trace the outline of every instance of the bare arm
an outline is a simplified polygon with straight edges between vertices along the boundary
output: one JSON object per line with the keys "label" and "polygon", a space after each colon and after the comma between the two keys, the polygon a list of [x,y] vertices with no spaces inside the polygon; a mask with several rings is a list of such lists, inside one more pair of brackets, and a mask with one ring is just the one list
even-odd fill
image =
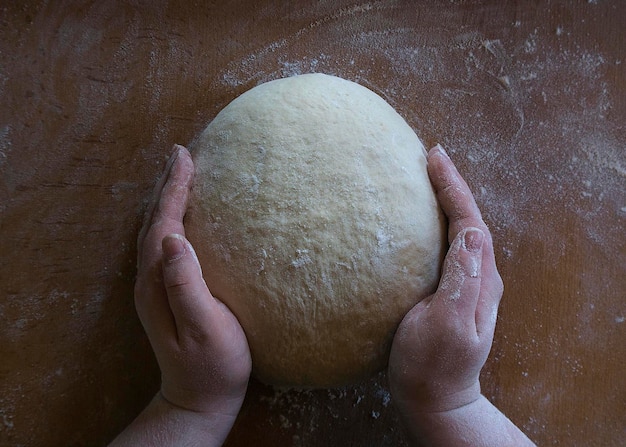
{"label": "bare arm", "polygon": [[389,368],[390,384],[392,395],[413,440],[427,446],[481,447],[534,446],[532,442],[502,413],[480,393],[479,375],[491,348],[495,327],[498,306],[503,290],[502,281],[497,271],[491,236],[469,189],[449,158],[440,147],[435,147],[428,155],[429,174],[440,204],[449,221],[448,236],[450,247],[445,259],[439,287],[434,294],[417,304],[407,315],[397,330],[391,352]]}
{"label": "bare arm", "polygon": [[236,418],[236,414],[225,414],[190,411],[176,406],[165,400],[160,392],[131,424],[111,443],[109,447],[142,446],[175,446],[194,447],[221,446],[229,432]]}
{"label": "bare arm", "polygon": [[475,401],[461,407],[440,412],[420,412],[403,415],[405,422],[414,441],[418,441],[420,446],[473,447],[530,447],[536,445],[526,437],[526,435],[489,401],[482,395]]}

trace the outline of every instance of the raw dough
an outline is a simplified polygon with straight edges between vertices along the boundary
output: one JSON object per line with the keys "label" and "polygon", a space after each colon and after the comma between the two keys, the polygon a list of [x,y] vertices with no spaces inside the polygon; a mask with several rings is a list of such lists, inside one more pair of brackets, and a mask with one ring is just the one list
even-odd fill
{"label": "raw dough", "polygon": [[330,387],[357,381],[385,367],[395,329],[408,310],[436,287],[444,246],[445,224],[428,178],[423,145],[405,121],[381,97],[356,83],[323,74],[309,74],[267,82],[246,92],[223,109],[191,146],[197,172],[186,221],[186,233],[197,251],[206,281],[214,295],[227,304],[244,327],[252,353],[254,374],[262,381],[276,385],[311,387]]}

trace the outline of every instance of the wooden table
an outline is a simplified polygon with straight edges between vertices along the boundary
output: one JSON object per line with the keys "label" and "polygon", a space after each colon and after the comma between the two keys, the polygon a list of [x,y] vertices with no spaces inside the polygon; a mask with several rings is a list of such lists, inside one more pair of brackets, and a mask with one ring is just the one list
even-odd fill
{"label": "wooden table", "polygon": [[[626,125],[626,2],[616,0],[511,2],[491,1],[344,1],[278,2],[262,1],[198,2],[154,1],[138,7],[127,1],[69,1],[63,2],[8,2],[0,8],[0,381],[0,446],[103,446],[134,418],[159,387],[159,372],[135,311],[132,296],[135,271],[136,239],[147,197],[174,142],[186,144],[233,98],[263,81],[308,72],[326,72],[359,82],[383,96],[406,118],[427,145],[444,144],[470,185],[494,235],[498,261],[506,286],[493,349],[482,376],[483,392],[540,445],[587,446],[622,446],[626,437],[626,299]],[[363,383],[340,390],[280,392],[254,382],[227,446],[406,446],[383,374]]]}

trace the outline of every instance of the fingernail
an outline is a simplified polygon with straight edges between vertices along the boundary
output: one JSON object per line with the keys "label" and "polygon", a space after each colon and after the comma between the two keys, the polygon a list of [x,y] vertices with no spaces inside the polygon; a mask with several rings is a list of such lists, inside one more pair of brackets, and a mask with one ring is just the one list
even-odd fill
{"label": "fingernail", "polygon": [[174,144],[173,147],[173,152],[170,158],[171,158],[173,162],[178,158],[182,150],[181,146],[177,145],[179,144]]}
{"label": "fingernail", "polygon": [[163,239],[162,244],[163,255],[165,260],[169,262],[175,261],[183,257],[186,254],[185,241],[182,235],[176,234],[170,234]]}
{"label": "fingernail", "polygon": [[166,164],[166,166],[163,172],[165,173],[169,172],[169,171],[174,164],[178,157],[180,153],[180,149],[177,149],[175,144],[173,153],[170,156]]}
{"label": "fingernail", "polygon": [[441,154],[447,158],[449,158],[449,156],[444,148],[438,143],[437,144],[434,148]]}
{"label": "fingernail", "polygon": [[470,252],[474,253],[478,253],[481,249],[483,244],[484,238],[484,233],[480,229],[476,228],[467,228],[463,238],[463,248]]}
{"label": "fingernail", "polygon": [[173,147],[174,151],[177,152],[177,155],[185,149],[185,147],[179,144],[174,144]]}

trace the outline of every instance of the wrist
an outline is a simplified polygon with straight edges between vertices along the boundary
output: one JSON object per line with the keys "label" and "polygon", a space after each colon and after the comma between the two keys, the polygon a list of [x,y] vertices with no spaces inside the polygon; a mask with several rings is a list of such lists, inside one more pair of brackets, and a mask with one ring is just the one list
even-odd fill
{"label": "wrist", "polygon": [[239,390],[227,390],[223,393],[205,392],[173,386],[163,379],[161,386],[161,390],[156,394],[167,403],[173,407],[196,413],[232,415],[237,416],[246,394],[247,384]]}
{"label": "wrist", "polygon": [[450,446],[463,447],[474,447],[478,445],[486,447],[535,447],[534,443],[501,412],[482,395],[476,399],[461,406],[441,411],[424,411],[423,406],[413,413],[406,413],[402,414],[409,435],[416,443],[436,447]]}
{"label": "wrist", "polygon": [[243,399],[237,399],[229,400],[225,398],[217,398],[213,401],[203,406],[202,410],[191,409],[177,404],[168,399],[161,389],[155,396],[150,404],[159,407],[161,411],[168,412],[179,415],[185,415],[191,418],[198,418],[198,420],[209,422],[220,419],[225,421],[230,419],[235,420],[237,416],[242,403]]}
{"label": "wrist", "polygon": [[199,439],[212,440],[205,445],[220,445],[223,443],[235,422],[241,403],[233,404],[216,403],[212,408],[207,408],[206,411],[197,411],[188,409],[177,405],[168,400],[160,390],[155,396],[149,405],[152,411],[159,415],[159,419],[176,431],[180,432],[181,436],[185,437],[190,434],[192,439]]}
{"label": "wrist", "polygon": [[121,447],[141,445],[177,446],[183,445],[190,446],[205,446],[216,447],[222,445],[234,423],[238,413],[230,411],[225,412],[215,411],[199,412],[183,408],[171,403],[159,392],[150,403],[126,429],[111,443],[109,447]]}
{"label": "wrist", "polygon": [[[466,421],[474,421],[476,417],[472,416],[479,413],[482,406],[484,397],[481,395],[476,399],[459,406],[441,406],[437,405],[433,406],[421,406],[414,408],[412,412],[403,414],[404,425],[408,429],[408,433],[411,438],[432,446],[440,446],[449,445],[448,438],[452,439],[465,436],[470,428]],[[458,444],[464,446],[467,444]]]}
{"label": "wrist", "polygon": [[476,381],[461,389],[455,391],[443,385],[424,387],[420,390],[418,386],[409,392],[397,393],[400,397],[396,398],[396,402],[401,414],[411,415],[434,414],[450,411],[466,406],[478,400],[481,396],[480,382]]}

